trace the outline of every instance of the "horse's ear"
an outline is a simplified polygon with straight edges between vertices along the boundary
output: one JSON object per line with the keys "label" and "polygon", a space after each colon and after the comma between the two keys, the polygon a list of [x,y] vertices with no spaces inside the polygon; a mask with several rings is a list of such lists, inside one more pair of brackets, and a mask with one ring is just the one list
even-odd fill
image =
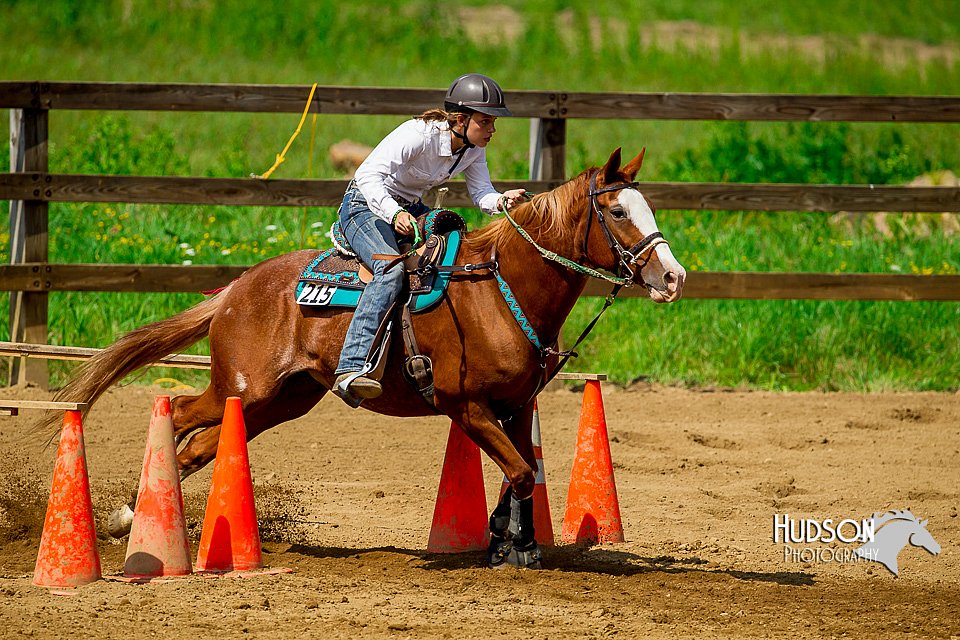
{"label": "horse's ear", "polygon": [[623,168],[623,172],[629,181],[633,181],[642,166],[645,153],[645,147],[643,147],[638,155],[627,163]]}
{"label": "horse's ear", "polygon": [[919,524],[923,527],[926,527],[928,522],[928,520],[924,520]]}
{"label": "horse's ear", "polygon": [[620,181],[619,174],[621,159],[621,148],[617,147],[613,152],[604,166],[601,171],[604,177],[604,184],[609,185]]}

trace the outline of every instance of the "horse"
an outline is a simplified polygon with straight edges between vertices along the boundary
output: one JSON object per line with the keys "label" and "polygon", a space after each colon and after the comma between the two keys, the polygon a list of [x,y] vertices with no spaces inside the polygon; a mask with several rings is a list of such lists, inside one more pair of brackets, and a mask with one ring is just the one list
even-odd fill
{"label": "horse", "polygon": [[872,518],[874,538],[854,551],[854,555],[864,559],[882,563],[893,575],[898,576],[898,555],[907,543],[924,549],[933,555],[938,555],[941,549],[940,545],[932,536],[926,528],[927,520],[920,521],[909,511],[892,510],[885,513],[875,513]]}
{"label": "horse", "polygon": [[[642,165],[645,149],[621,168],[621,149],[617,148],[602,167],[591,167],[565,183],[510,209],[510,220],[502,218],[465,235],[457,263],[494,263],[497,271],[479,269],[454,275],[440,304],[412,319],[420,351],[433,359],[435,407],[430,405],[402,376],[402,341],[394,340],[388,352],[381,397],[363,401],[363,408],[388,416],[409,417],[445,414],[502,469],[511,486],[491,518],[491,564],[504,561],[537,568],[540,558],[533,527],[532,499],[537,463],[530,435],[535,396],[560,358],[556,348],[562,327],[594,269],[625,274],[620,283],[645,286],[654,303],[667,303],[680,299],[686,274],[657,227],[655,210],[632,182]],[[59,400],[90,403],[125,376],[167,354],[178,352],[208,336],[211,356],[210,384],[201,394],[176,396],[171,407],[182,480],[215,459],[226,397],[241,397],[248,440],[279,424],[303,416],[334,386],[335,370],[351,316],[350,310],[299,306],[292,292],[302,268],[320,253],[303,249],[257,263],[216,295],[172,317],[133,330],[79,367],[56,396]],[[133,503],[118,508],[110,518],[109,531],[118,538],[130,531]],[[515,301],[506,303],[501,283],[507,283]],[[539,338],[540,347],[531,343],[531,331]]]}

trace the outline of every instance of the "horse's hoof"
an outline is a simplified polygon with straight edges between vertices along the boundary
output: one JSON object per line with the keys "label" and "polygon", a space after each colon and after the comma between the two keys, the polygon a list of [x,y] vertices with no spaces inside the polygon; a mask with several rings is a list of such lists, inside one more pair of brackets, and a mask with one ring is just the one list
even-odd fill
{"label": "horse's hoof", "polygon": [[491,541],[487,553],[488,566],[495,569],[508,565],[508,559],[513,549],[513,544],[511,540],[495,535],[491,535]]}
{"label": "horse's hoof", "polygon": [[520,548],[514,545],[512,552],[507,560],[510,564],[521,568],[538,570],[542,568],[542,553],[535,540],[524,548]]}
{"label": "horse's hoof", "polygon": [[133,523],[134,512],[127,503],[112,512],[108,520],[108,531],[111,536],[118,539],[123,537],[129,534]]}
{"label": "horse's hoof", "polygon": [[513,540],[499,540],[491,540],[491,544],[488,550],[488,566],[495,569],[510,566],[528,569],[542,569],[542,552],[535,541],[522,548],[514,545]]}

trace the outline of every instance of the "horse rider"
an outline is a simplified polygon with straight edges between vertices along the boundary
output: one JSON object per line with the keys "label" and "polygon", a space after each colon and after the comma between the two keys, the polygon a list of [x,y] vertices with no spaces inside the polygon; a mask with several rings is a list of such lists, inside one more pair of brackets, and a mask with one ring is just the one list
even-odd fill
{"label": "horse rider", "polygon": [[351,248],[373,273],[373,279],[364,289],[348,329],[336,372],[335,393],[365,399],[377,398],[382,392],[381,383],[367,375],[372,367],[366,360],[378,327],[392,304],[400,294],[403,283],[403,270],[396,268],[384,273],[388,261],[371,259],[374,254],[400,254],[397,238],[414,235],[415,217],[431,210],[421,200],[423,193],[464,172],[468,191],[474,203],[488,215],[495,215],[502,205],[509,209],[521,201],[525,189],[513,189],[500,194],[492,185],[486,160],[486,148],[495,132],[495,122],[498,116],[510,116],[501,88],[494,80],[484,75],[472,73],[457,78],[448,88],[442,109],[433,109],[403,123],[383,139],[360,166],[349,184],[339,210],[340,227]]}

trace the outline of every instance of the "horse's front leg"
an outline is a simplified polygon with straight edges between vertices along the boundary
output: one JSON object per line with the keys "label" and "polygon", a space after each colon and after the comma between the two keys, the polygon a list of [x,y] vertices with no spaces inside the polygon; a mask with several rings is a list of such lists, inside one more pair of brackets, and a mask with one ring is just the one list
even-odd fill
{"label": "horse's front leg", "polygon": [[532,436],[532,426],[535,404],[532,400],[516,414],[502,422],[505,433],[517,451],[529,467],[534,471],[534,485],[529,486],[529,490],[521,491],[519,487],[514,487],[518,496],[532,496],[536,480],[536,474],[538,467]]}
{"label": "horse's front leg", "polygon": [[[491,542],[488,548],[488,562],[491,567],[498,567],[507,564],[520,567],[537,569],[541,568],[542,555],[535,538],[533,488],[522,493],[512,483],[507,489],[491,516],[490,522]],[[504,431],[527,465],[533,470],[538,469],[531,435],[533,411],[533,402],[516,415],[503,422]]]}
{"label": "horse's front leg", "polygon": [[[518,495],[527,496],[532,495],[535,485],[535,466],[531,466],[518,451],[512,440],[500,425],[491,409],[478,403],[468,402],[456,410],[448,413],[455,423],[461,427],[470,439],[478,445],[500,468],[509,480],[514,491]],[[532,454],[532,444],[530,450]]]}
{"label": "horse's front leg", "polygon": [[[539,567],[539,551],[533,538],[532,500],[521,501],[513,499],[516,503],[516,517],[510,518],[515,505],[511,501],[513,495],[532,496],[536,480],[535,471],[519,452],[512,439],[500,425],[491,409],[485,405],[474,402],[468,402],[448,413],[454,421],[500,468],[512,486],[491,517],[491,528],[496,530],[488,554],[491,566],[500,566],[505,563],[520,564],[518,553],[513,551],[515,535],[506,533],[511,519],[518,521],[527,520],[530,526],[523,526],[524,540],[529,547],[528,552],[537,554],[536,559],[528,558],[522,566]],[[521,511],[529,511],[529,519],[522,517]],[[528,423],[527,428],[528,440],[530,427]],[[520,507],[525,502],[529,507]],[[507,543],[503,547],[498,543]],[[532,420],[532,409],[529,416]]]}

